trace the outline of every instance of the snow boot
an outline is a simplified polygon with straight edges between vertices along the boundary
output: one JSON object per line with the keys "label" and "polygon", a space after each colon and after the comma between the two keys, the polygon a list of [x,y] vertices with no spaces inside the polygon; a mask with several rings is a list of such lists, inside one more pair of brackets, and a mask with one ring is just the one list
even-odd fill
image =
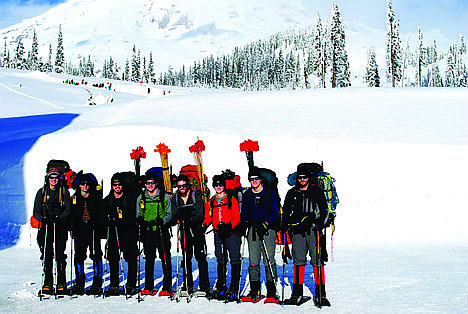
{"label": "snow boot", "polygon": [[154,266],[155,260],[152,258],[147,258],[145,262],[145,289],[142,291],[152,291],[154,288]]}
{"label": "snow boot", "polygon": [[238,301],[239,297],[238,293],[240,281],[240,272],[241,264],[231,264],[231,281],[229,291],[226,296],[227,301],[230,302]]}
{"label": "snow boot", "polygon": [[303,284],[298,284],[294,283],[293,286],[293,292],[288,302],[286,303],[290,304],[295,305],[300,305],[302,301],[303,295]]}
{"label": "snow boot", "polygon": [[323,284],[321,285],[316,285],[315,288],[314,300],[314,304],[319,307],[324,306],[331,306],[330,302],[329,301],[326,297],[325,285]]}
{"label": "snow boot", "polygon": [[42,294],[46,294],[51,295],[54,293],[53,284],[50,282],[46,282],[42,287],[41,292]]}
{"label": "snow boot", "polygon": [[72,294],[75,295],[82,295],[85,293],[84,288],[85,282],[84,263],[75,263],[75,284],[72,288]]}
{"label": "snow boot", "polygon": [[66,273],[65,275],[66,269],[66,262],[64,261],[57,261],[57,283],[56,294],[59,295],[68,295],[69,293],[66,282]]}
{"label": "snow boot", "polygon": [[271,281],[267,281],[266,285],[267,289],[267,295],[264,303],[277,303],[278,301],[278,297],[276,291],[276,287],[275,283]]}
{"label": "snow boot", "polygon": [[243,296],[241,299],[242,302],[251,302],[255,303],[261,300],[262,298],[260,294],[260,281],[251,281],[250,283],[250,287],[251,289],[248,295],[247,296]]}

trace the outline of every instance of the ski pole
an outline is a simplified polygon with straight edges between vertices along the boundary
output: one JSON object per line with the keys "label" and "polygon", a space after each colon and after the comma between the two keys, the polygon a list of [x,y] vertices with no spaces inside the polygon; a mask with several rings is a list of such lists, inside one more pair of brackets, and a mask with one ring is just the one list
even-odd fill
{"label": "ski pole", "polygon": [[180,245],[180,235],[179,237],[180,229],[180,224],[178,224],[177,229],[177,247],[176,252],[177,250],[176,264],[177,262],[176,271],[176,292],[178,291],[179,287],[179,263]]}
{"label": "ski pole", "polygon": [[267,269],[268,269],[272,279],[275,284],[276,284],[276,278],[274,275],[270,260],[268,253],[268,250],[264,241],[264,240],[263,236],[260,240],[262,245],[264,255],[267,262],[268,263],[264,263],[268,266]]}
{"label": "ski pole", "polygon": [[187,283],[188,277],[187,261],[186,250],[186,238],[185,221],[183,221],[183,245],[182,249],[184,264],[184,268],[185,272],[184,277],[184,283],[188,294],[188,281]]}
{"label": "ski pole", "polygon": [[[71,229],[70,231],[70,247],[71,245],[70,252],[70,288],[72,292],[73,284],[73,233]],[[73,293],[70,293],[70,299],[72,299],[72,297]]]}
{"label": "ski pole", "polygon": [[40,295],[40,301],[42,301],[43,295],[43,288],[45,281],[45,270],[46,272],[45,260],[46,252],[47,242],[48,226],[49,228],[48,224],[44,224],[45,228],[45,232],[44,243],[42,261],[42,266],[43,270],[42,275],[42,281]]}
{"label": "ski pole", "polygon": [[317,245],[316,254],[317,262],[316,264],[318,265],[317,270],[319,285],[318,283],[319,289],[319,293],[318,304],[319,308],[321,308],[322,296],[322,279],[321,262],[321,258],[320,241],[320,237],[319,230],[317,227],[317,233],[316,231],[317,239]]}
{"label": "ski pole", "polygon": [[[167,263],[167,258],[166,254],[165,245],[164,234],[162,230],[162,226],[158,226],[160,237],[161,243],[161,247],[163,258],[162,260],[163,264],[163,279],[164,281],[165,277],[169,275],[169,271]],[[171,274],[172,276],[172,271]]]}
{"label": "ski pole", "polygon": [[[119,261],[121,270],[120,269],[119,279],[120,277],[120,273],[122,276],[122,284],[125,280],[123,265],[123,262],[122,262],[120,246],[119,238],[118,233],[117,226],[115,226],[116,237],[118,250],[119,257]],[[126,299],[128,298],[128,296],[125,288],[124,291]]]}
{"label": "ski pole", "polygon": [[[282,300],[281,305],[284,306],[284,296],[285,278],[285,265],[287,262],[287,258],[286,256],[286,263],[284,258],[283,260],[282,273]],[[285,257],[286,253],[286,245],[288,245],[287,240],[287,234],[288,233],[284,232],[283,239],[283,243],[284,247],[283,248],[283,254]]]}
{"label": "ski pole", "polygon": [[[105,257],[106,261],[105,268],[105,273],[107,273],[108,269],[108,262],[109,264],[108,257],[108,250],[109,236],[110,226],[108,226],[107,229],[107,234],[105,250]],[[102,294],[103,298],[105,298],[105,293]]]}
{"label": "ski pole", "polygon": [[140,303],[141,299],[140,293],[141,281],[140,282],[141,276],[141,266],[140,262],[141,254],[141,249],[140,236],[141,228],[139,224],[138,227],[138,303]]}
{"label": "ski pole", "polygon": [[240,297],[241,291],[241,284],[242,280],[243,262],[244,258],[245,248],[246,237],[243,237],[242,243],[241,258],[240,272],[239,283],[237,294],[238,298],[237,303],[240,303],[241,299],[241,295]]}
{"label": "ski pole", "polygon": [[[57,260],[56,235],[55,222],[53,222],[53,243],[54,261],[54,277],[56,283],[55,285],[57,289],[58,280],[57,275],[57,269],[58,265],[57,264]],[[59,298],[58,297],[56,292],[55,295],[55,299]]]}

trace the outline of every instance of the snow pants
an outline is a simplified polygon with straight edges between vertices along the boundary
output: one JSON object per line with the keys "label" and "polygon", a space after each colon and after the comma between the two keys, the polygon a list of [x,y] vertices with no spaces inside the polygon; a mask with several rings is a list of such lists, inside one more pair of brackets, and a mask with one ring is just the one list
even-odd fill
{"label": "snow pants", "polygon": [[137,241],[137,233],[136,228],[117,229],[118,235],[118,239],[117,241],[116,227],[109,227],[108,249],[107,258],[109,262],[110,276],[110,287],[118,287],[120,282],[119,277],[119,272],[120,252],[122,252],[124,258],[128,265],[127,278],[127,287],[136,287],[137,267],[137,258],[138,254]]}
{"label": "snow pants", "polygon": [[231,288],[236,291],[239,284],[239,275],[234,279],[234,269],[237,268],[240,270],[241,256],[240,250],[241,244],[241,236],[235,234],[231,234],[226,238],[220,237],[219,233],[215,232],[214,236],[215,254],[217,260],[218,268],[217,288],[220,292],[226,284],[227,286],[226,274],[227,276],[227,267],[226,267],[228,256],[231,264],[231,272],[233,277],[231,279]]}
{"label": "snow pants", "polygon": [[[249,252],[249,275],[250,281],[260,281],[260,262],[262,255],[265,268],[266,277],[267,281],[273,281],[273,279],[268,268],[268,262],[271,267],[274,278],[277,278],[277,273],[275,256],[276,240],[276,232],[273,230],[268,230],[268,233],[261,238],[258,235],[252,227],[248,231],[248,236],[247,236]],[[262,241],[265,242],[266,252],[264,252]]]}
{"label": "snow pants", "polygon": [[87,256],[88,248],[90,258],[94,261],[101,261],[103,255],[102,251],[101,246],[100,232],[94,230],[93,224],[91,222],[85,223],[83,222],[74,227],[73,234],[75,247],[74,248],[75,252],[74,257],[76,263],[82,263],[86,260]]}
{"label": "snow pants", "polygon": [[[145,288],[151,291],[154,287],[154,267],[156,255],[156,248],[157,250],[162,263],[163,277],[163,285],[162,290],[166,291],[170,291],[172,286],[172,276],[171,249],[169,230],[163,226],[161,232],[159,229],[155,231],[144,229],[144,240],[143,242],[146,261],[145,262]],[[162,232],[162,238],[160,237]]]}
{"label": "snow pants", "polygon": [[[310,230],[301,234],[293,234],[291,239],[292,245],[292,251],[293,263],[298,266],[302,266],[306,265],[307,261],[307,252],[310,257],[310,264],[314,266],[319,266],[319,263],[317,256],[317,230],[310,228]],[[326,251],[321,242],[322,254],[326,254]],[[323,234],[319,232],[320,239],[325,241],[324,237],[320,236]],[[324,259],[322,255],[322,262],[321,265],[325,264],[323,262]]]}
{"label": "snow pants", "polygon": [[[207,258],[206,239],[204,230],[201,226],[185,226],[181,223],[180,228],[180,232],[179,238],[181,247],[184,253],[182,263],[184,278],[187,278],[187,287],[193,288],[192,265],[192,258],[194,254],[199,268],[199,290],[208,291],[210,287]],[[186,271],[185,267],[190,271]]]}
{"label": "snow pants", "polygon": [[[67,282],[65,272],[67,255],[65,254],[66,244],[68,237],[68,229],[66,224],[61,222],[56,223],[42,224],[37,234],[37,241],[41,254],[41,260],[43,259],[45,253],[45,259],[43,269],[45,277],[44,280],[45,283],[53,283],[53,268],[54,250],[55,252],[55,257],[57,264],[57,282],[58,284]],[[45,238],[47,233],[47,239]]]}

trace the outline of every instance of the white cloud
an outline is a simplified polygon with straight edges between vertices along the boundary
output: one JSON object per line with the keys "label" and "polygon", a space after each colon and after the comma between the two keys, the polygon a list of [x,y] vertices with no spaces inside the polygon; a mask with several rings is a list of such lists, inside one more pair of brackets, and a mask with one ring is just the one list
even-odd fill
{"label": "white cloud", "polygon": [[50,9],[58,4],[57,1],[52,1],[55,3],[50,3],[49,1],[37,0],[22,1],[16,0],[8,0],[0,3],[0,29],[13,25],[20,22],[24,19],[30,18],[38,15]]}

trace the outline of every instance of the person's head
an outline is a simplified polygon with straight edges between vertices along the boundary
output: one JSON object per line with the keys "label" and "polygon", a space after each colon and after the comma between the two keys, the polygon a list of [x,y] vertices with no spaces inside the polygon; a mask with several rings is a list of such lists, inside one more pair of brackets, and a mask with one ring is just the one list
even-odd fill
{"label": "person's head", "polygon": [[214,175],[212,181],[212,185],[215,190],[217,194],[221,194],[225,191],[226,183],[224,176],[220,175]]}
{"label": "person's head", "polygon": [[297,170],[296,181],[296,186],[298,186],[300,188],[307,188],[309,183],[311,174],[309,170],[305,167],[298,166]]}
{"label": "person's head", "polygon": [[95,184],[90,175],[88,174],[83,174],[79,179],[79,185],[81,193],[90,193],[95,186]]}
{"label": "person's head", "polygon": [[248,179],[253,189],[257,189],[261,187],[260,186],[262,182],[262,178],[260,169],[257,167],[255,166],[251,168],[250,167],[248,175]]}
{"label": "person's head", "polygon": [[144,177],[144,183],[146,190],[150,193],[152,193],[156,191],[159,187],[160,180],[159,179],[155,174],[151,173],[146,173]]}
{"label": "person's head", "polygon": [[189,193],[191,186],[190,180],[187,176],[182,174],[183,175],[179,175],[176,179],[176,185],[180,194],[183,195],[187,195],[187,193]]}
{"label": "person's head", "polygon": [[113,175],[111,179],[111,185],[112,189],[115,194],[119,195],[123,193],[123,184],[122,180],[118,174],[119,173],[117,173]]}
{"label": "person's head", "polygon": [[51,189],[55,189],[58,185],[60,178],[60,173],[58,169],[54,168],[50,169],[49,169],[47,173],[47,178],[49,186]]}

